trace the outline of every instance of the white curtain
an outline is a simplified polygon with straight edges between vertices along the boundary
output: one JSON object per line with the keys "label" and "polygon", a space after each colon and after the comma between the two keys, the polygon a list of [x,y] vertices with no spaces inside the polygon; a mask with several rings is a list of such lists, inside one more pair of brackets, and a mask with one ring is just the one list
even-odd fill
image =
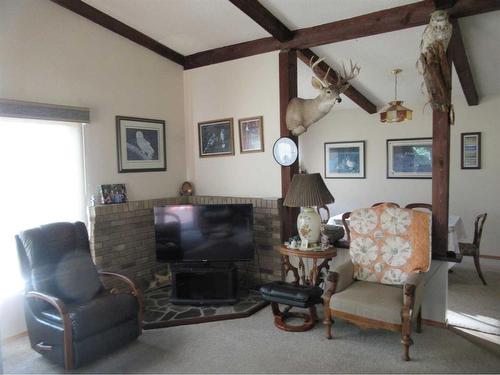
{"label": "white curtain", "polygon": [[20,231],[44,224],[61,221],[85,221],[86,216],[85,207],[82,137],[82,125],[77,124],[35,120],[0,118],[0,177],[0,298],[7,297],[20,292],[23,288],[23,282],[20,273],[14,237]]}

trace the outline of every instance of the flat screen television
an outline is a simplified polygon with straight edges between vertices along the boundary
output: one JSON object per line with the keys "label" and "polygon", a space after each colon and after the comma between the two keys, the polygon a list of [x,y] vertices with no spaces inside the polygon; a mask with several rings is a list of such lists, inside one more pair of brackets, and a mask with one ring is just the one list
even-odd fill
{"label": "flat screen television", "polygon": [[253,208],[251,204],[226,204],[222,205],[170,205],[154,208],[154,217],[157,260],[167,262],[227,262],[251,260],[254,256],[253,219]]}

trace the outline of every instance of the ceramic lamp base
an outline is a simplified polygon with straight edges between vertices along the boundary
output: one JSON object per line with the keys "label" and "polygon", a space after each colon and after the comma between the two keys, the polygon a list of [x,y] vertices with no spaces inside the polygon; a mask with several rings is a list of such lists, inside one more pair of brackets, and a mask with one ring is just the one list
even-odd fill
{"label": "ceramic lamp base", "polygon": [[321,220],[320,216],[314,208],[310,207],[303,207],[302,212],[298,215],[297,222],[297,227],[298,231],[301,241],[307,240],[308,244],[318,243],[320,240],[320,230]]}

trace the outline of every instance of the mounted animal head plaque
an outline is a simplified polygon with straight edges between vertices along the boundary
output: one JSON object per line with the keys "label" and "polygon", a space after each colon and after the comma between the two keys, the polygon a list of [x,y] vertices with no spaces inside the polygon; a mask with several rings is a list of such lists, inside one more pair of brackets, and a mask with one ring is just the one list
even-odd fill
{"label": "mounted animal head plaque", "polygon": [[292,98],[287,106],[286,119],[287,127],[293,135],[297,136],[305,132],[307,128],[325,116],[332,108],[336,102],[341,102],[340,94],[344,93],[348,89],[350,85],[349,81],[359,74],[360,68],[357,64],[353,64],[350,60],[350,68],[348,73],[343,63],[342,67],[342,74],[336,73],[336,80],[329,80],[328,77],[330,70],[329,66],[323,78],[318,77],[314,70],[317,65],[325,59],[319,58],[313,63],[314,56],[310,61],[309,65],[313,73],[312,82],[312,86],[321,92],[316,98],[312,99]]}

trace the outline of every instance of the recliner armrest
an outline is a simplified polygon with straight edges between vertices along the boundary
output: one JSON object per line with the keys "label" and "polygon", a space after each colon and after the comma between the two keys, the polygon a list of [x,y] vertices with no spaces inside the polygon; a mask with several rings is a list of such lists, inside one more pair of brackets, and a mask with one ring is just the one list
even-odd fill
{"label": "recliner armrest", "polygon": [[[72,325],[68,315],[68,310],[66,306],[62,300],[56,297],[52,296],[40,292],[30,291],[25,294],[25,298],[30,299],[37,299],[42,300],[48,303],[54,307],[60,315],[63,322],[64,336],[64,355],[65,369],[73,369],[73,349],[72,342],[73,338]],[[38,348],[41,350],[47,350],[42,346]]]}
{"label": "recliner armrest", "polygon": [[37,299],[42,300],[48,303],[54,307],[62,317],[68,313],[67,308],[63,301],[59,298],[42,293],[40,292],[30,291],[25,294],[25,298],[32,299]]}
{"label": "recliner armrest", "polygon": [[139,305],[139,315],[138,317],[140,326],[142,327],[143,300],[142,294],[139,288],[136,286],[134,282],[125,276],[120,274],[111,272],[103,271],[98,271],[99,275],[105,277],[111,277],[119,279],[128,285],[132,291],[131,293],[136,297]]}
{"label": "recliner armrest", "polygon": [[325,284],[323,298],[325,304],[329,304],[330,299],[333,294],[341,291],[345,289],[354,282],[353,276],[354,270],[353,264],[350,260],[344,263],[333,267],[333,269],[329,273]]}

